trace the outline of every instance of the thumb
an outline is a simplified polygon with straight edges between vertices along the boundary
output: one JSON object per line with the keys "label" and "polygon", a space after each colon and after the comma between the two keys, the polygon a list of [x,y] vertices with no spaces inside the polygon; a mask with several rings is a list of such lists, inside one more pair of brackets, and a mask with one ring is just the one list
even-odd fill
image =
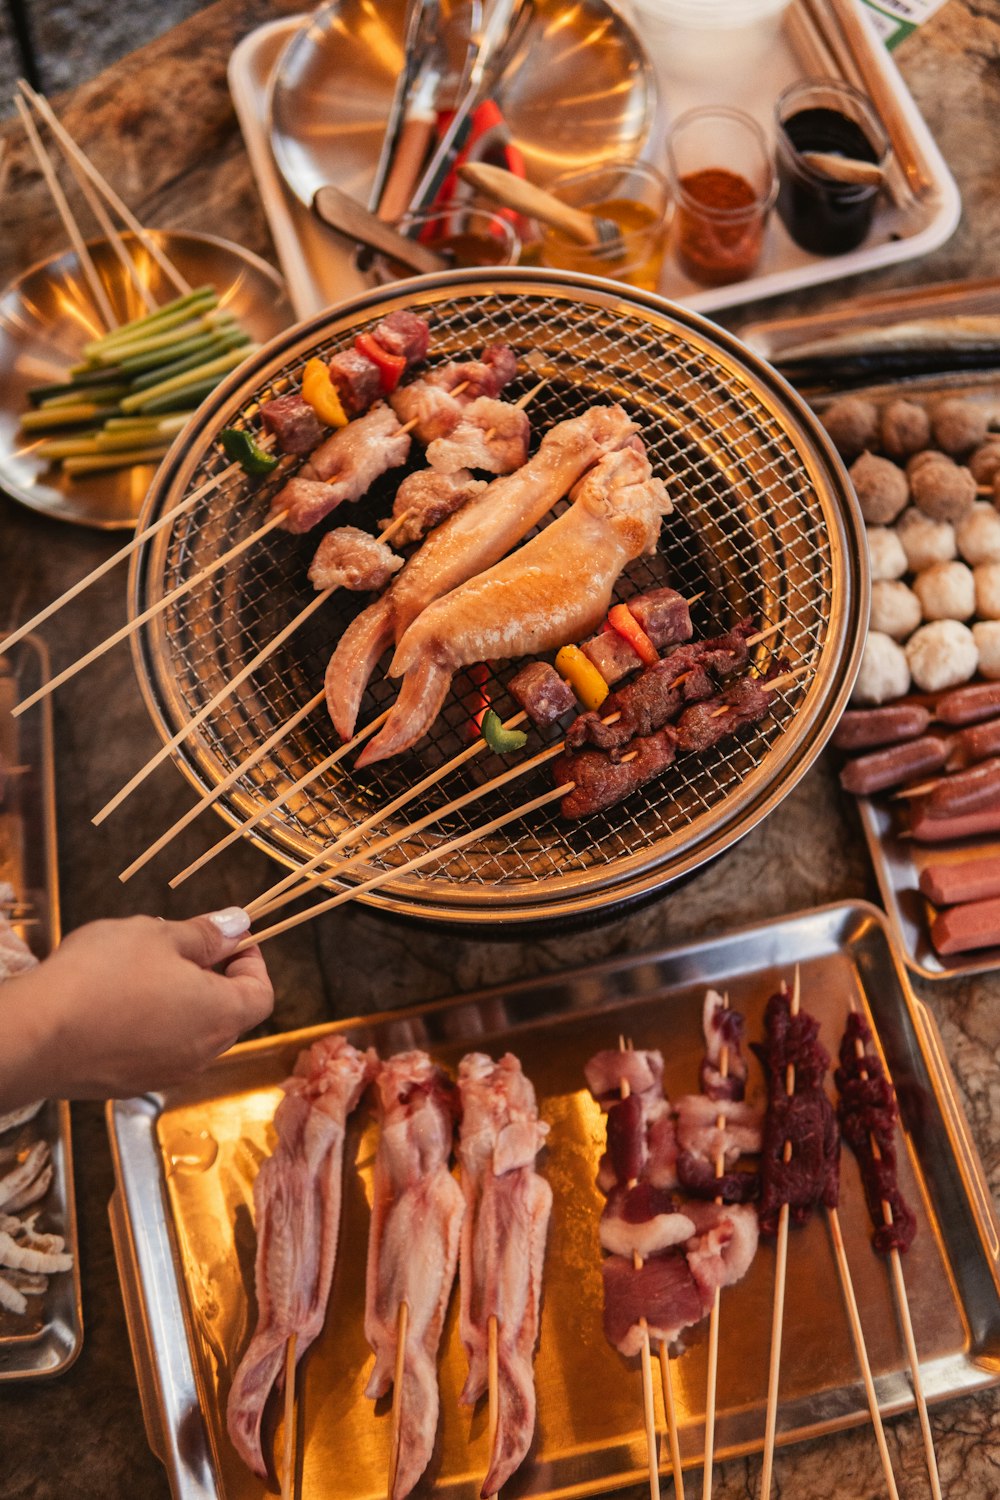
{"label": "thumb", "polygon": [[165,924],[175,947],[180,956],[193,962],[204,968],[212,968],[230,956],[240,940],[248,931],[251,925],[251,917],[242,908],[234,906],[222,910],[180,922],[170,922]]}

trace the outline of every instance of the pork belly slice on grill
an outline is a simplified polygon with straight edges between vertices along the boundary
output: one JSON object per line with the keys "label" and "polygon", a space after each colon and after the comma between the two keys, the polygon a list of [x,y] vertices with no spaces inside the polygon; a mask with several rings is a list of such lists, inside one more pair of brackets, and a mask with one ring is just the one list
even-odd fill
{"label": "pork belly slice on grill", "polygon": [[594,406],[580,417],[555,425],[543,438],[538,449],[518,471],[492,481],[430,535],[381,598],[356,617],[347,628],[326,670],[326,698],[333,724],[345,742],[353,734],[364,689],[383,651],[435,600],[491,566],[515,546],[605,453],[613,452],[631,442],[637,427],[620,406]]}
{"label": "pork belly slice on grill", "polygon": [[380,1131],[374,1169],[372,1218],[369,1234],[366,1287],[365,1335],[376,1356],[365,1394],[374,1399],[385,1394],[394,1380],[400,1305],[407,1303],[408,1315],[401,1390],[393,1397],[400,1402],[399,1454],[391,1500],[403,1500],[430,1462],[436,1437],[439,1403],[436,1361],[447,1306],[456,1272],[466,1199],[449,1169],[457,1101],[454,1085],[423,1051],[398,1055],[382,1065],[375,1080]]}
{"label": "pork belly slice on grill", "polygon": [[538,1336],[545,1246],[552,1201],[551,1187],[535,1170],[535,1158],[544,1143],[549,1127],[539,1120],[534,1091],[513,1054],[507,1054],[496,1064],[485,1054],[469,1054],[458,1067],[462,1117],[458,1150],[467,1209],[462,1231],[460,1266],[461,1303],[460,1328],[470,1367],[461,1400],[471,1405],[487,1391],[489,1323],[497,1319],[498,1393],[496,1434],[482,1496],[495,1496],[526,1456],[534,1432],[536,1402],[532,1361]]}
{"label": "pork belly slice on grill", "polygon": [[343,502],[359,500],[381,475],[405,462],[411,447],[410,435],[402,431],[399,421],[389,406],[381,402],[364,415],[338,429],[315,450],[301,472],[288,481],[271,501],[270,515],[285,513],[283,528],[294,533],[307,531]]}
{"label": "pork belly slice on grill", "polygon": [[448,433],[431,441],[426,450],[427,463],[434,469],[444,473],[451,473],[461,469],[475,469],[497,474],[507,474],[522,466],[527,459],[531,428],[527,412],[517,406],[491,397],[481,396],[464,408],[458,420]]}
{"label": "pork belly slice on grill", "polygon": [[627,1257],[635,1255],[645,1258],[687,1241],[696,1233],[695,1223],[672,1193],[654,1188],[646,1181],[639,1181],[633,1187],[617,1186],[610,1191],[601,1217],[599,1230],[602,1247],[610,1253]]}
{"label": "pork belly slice on grill", "polygon": [[296,1333],[296,1361],[300,1360],[320,1332],[324,1321],[336,1256],[342,1196],[343,1153],[346,1122],[376,1068],[375,1052],[360,1053],[340,1036],[322,1038],[300,1054],[275,1115],[276,1147],[260,1168],[253,1188],[257,1242],[255,1277],[258,1312],[257,1327],[235,1372],[227,1406],[227,1431],[240,1457],[261,1478],[267,1477],[260,1432],[264,1406],[273,1387],[281,1384],[286,1343]]}
{"label": "pork belly slice on grill", "polygon": [[604,1330],[606,1338],[626,1357],[634,1357],[641,1352],[644,1342],[643,1319],[646,1323],[649,1338],[655,1342],[673,1343],[684,1329],[701,1320],[708,1308],[683,1251],[675,1249],[648,1258],[637,1268],[631,1259],[616,1255],[606,1256],[602,1263],[604,1299]]}
{"label": "pork belly slice on grill", "polygon": [[481,397],[496,398],[517,373],[517,358],[509,346],[498,344],[484,350],[481,360],[450,361],[429,372],[426,376],[397,389],[389,399],[402,424],[414,423],[416,438],[426,446],[446,436],[461,419],[466,408]]}
{"label": "pork belly slice on grill", "polygon": [[309,579],[317,590],[340,587],[355,591],[379,591],[405,563],[386,543],[359,528],[344,526],[330,531],[321,541],[308,571]]}
{"label": "pork belly slice on grill", "polygon": [[382,730],[367,744],[357,763],[365,766],[410,747],[429,729],[441,708],[456,670],[476,662],[538,654],[581,638],[595,627],[607,612],[615,583],[628,562],[655,549],[662,518],[672,507],[663,484],[654,478],[646,455],[630,446],[604,456],[574,490],[572,507],[516,552],[427,607],[403,635],[390,668],[391,675],[405,677],[400,694]]}
{"label": "pork belly slice on grill", "polygon": [[390,517],[379,522],[380,528],[385,529],[405,515],[408,519],[392,533],[396,547],[404,547],[420,540],[430,531],[487,487],[488,481],[474,478],[468,470],[459,469],[451,473],[440,473],[432,469],[418,469],[406,477],[398,488]]}

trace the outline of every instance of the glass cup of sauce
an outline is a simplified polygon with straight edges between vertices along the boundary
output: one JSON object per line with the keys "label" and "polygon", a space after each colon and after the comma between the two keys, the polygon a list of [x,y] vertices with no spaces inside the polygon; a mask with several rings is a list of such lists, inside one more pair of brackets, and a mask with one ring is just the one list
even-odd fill
{"label": "glass cup of sauce", "polygon": [[682,270],[699,285],[719,286],[747,278],[754,272],[762,253],[766,223],[778,189],[770,151],[763,132],[754,119],[742,111],[722,106],[707,106],[687,111],[672,124],[666,143],[668,173],[674,198],[673,252]]}
{"label": "glass cup of sauce", "polygon": [[599,166],[563,175],[548,183],[546,189],[563,203],[615,224],[619,235],[595,245],[583,245],[553,225],[540,225],[540,240],[533,258],[546,266],[606,277],[649,290],[656,290],[663,260],[670,195],[666,179],[652,164],[642,161],[610,161]]}
{"label": "glass cup of sauce", "polygon": [[779,96],[775,108],[777,138],[776,153],[779,181],[777,212],[793,240],[801,248],[818,255],[837,255],[858,247],[868,234],[881,184],[840,181],[809,163],[802,153],[819,152],[879,167],[884,174],[891,150],[885,130],[870,100],[851,86],[836,80],[807,80],[792,85]]}
{"label": "glass cup of sauce", "polygon": [[[393,225],[399,232],[417,240],[427,248],[440,254],[456,268],[516,265],[521,256],[521,241],[514,224],[515,215],[453,200],[419,213],[405,215]],[[414,275],[414,271],[384,255],[378,255],[373,262],[373,270],[377,280],[382,284]]]}

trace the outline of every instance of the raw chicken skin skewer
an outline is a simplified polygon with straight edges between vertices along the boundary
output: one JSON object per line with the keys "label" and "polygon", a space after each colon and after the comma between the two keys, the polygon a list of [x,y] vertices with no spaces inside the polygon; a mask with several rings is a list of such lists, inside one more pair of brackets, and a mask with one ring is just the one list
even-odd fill
{"label": "raw chicken skin skewer", "polygon": [[571,508],[513,554],[428,606],[402,636],[390,669],[392,676],[405,675],[400,695],[384,727],[358,758],[361,767],[409,747],[426,732],[439,712],[456,670],[473,662],[538,654],[592,634],[606,615],[617,578],[631,559],[655,549],[662,517],[673,508],[662,482],[653,478],[649,462],[637,437],[630,446],[606,455],[574,487]]}
{"label": "raw chicken skin skewer", "polygon": [[493,481],[447,519],[427,539],[383,595],[350,623],[332,656],[326,672],[327,702],[333,724],[344,741],[352,737],[364,689],[383,651],[396,640],[430,603],[495,563],[517,544],[603,454],[625,446],[638,429],[621,407],[601,405],[548,431],[535,454],[517,471]]}
{"label": "raw chicken skin skewer", "polygon": [[362,1054],[338,1035],[321,1039],[299,1055],[292,1076],[284,1082],[285,1096],[274,1115],[278,1141],[273,1154],[262,1164],[254,1185],[257,1249],[255,1271],[259,1323],[234,1375],[227,1410],[227,1431],[239,1455],[253,1472],[266,1479],[267,1469],[261,1446],[261,1422],[267,1398],[281,1376],[286,1344],[294,1334],[298,1361],[322,1330],[337,1251],[342,1195],[343,1152],[346,1121],[376,1069],[378,1059],[372,1050]]}
{"label": "raw chicken skin skewer", "polygon": [[495,1496],[525,1458],[534,1433],[536,1402],[532,1362],[538,1335],[545,1245],[552,1202],[552,1188],[534,1169],[535,1156],[544,1143],[549,1127],[539,1121],[533,1085],[523,1076],[518,1059],[508,1052],[497,1064],[484,1054],[474,1053],[463,1058],[458,1071],[463,1115],[458,1150],[467,1209],[461,1242],[461,1335],[470,1364],[461,1400],[471,1406],[488,1390],[490,1325],[495,1319],[497,1356],[497,1420],[488,1473],[481,1491],[483,1497]]}
{"label": "raw chicken skin skewer", "polygon": [[437,1434],[439,1400],[436,1358],[457,1265],[465,1199],[449,1168],[457,1103],[454,1085],[423,1051],[398,1055],[382,1065],[376,1079],[380,1133],[374,1169],[374,1190],[367,1262],[365,1335],[376,1356],[365,1394],[373,1399],[383,1396],[394,1382],[401,1308],[406,1307],[402,1377],[394,1392],[394,1417],[399,1413],[397,1457],[388,1500],[404,1500],[429,1463]]}

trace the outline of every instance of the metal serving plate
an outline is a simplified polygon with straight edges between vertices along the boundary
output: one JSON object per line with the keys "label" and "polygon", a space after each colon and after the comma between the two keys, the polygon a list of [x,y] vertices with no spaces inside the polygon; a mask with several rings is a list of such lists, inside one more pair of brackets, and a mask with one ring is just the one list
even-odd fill
{"label": "metal serving plate", "polygon": [[[496,94],[530,179],[544,184],[563,172],[591,167],[609,159],[638,157],[646,141],[656,109],[656,80],[641,44],[619,12],[603,0],[536,0],[536,15]],[[363,202],[368,202],[403,53],[405,0],[333,0],[299,22],[278,60],[270,92],[271,146],[289,189],[308,207],[318,187],[330,182]],[[460,77],[468,43],[472,7],[460,0],[444,0],[441,10],[451,80]]]}
{"label": "metal serving plate", "polygon": [[[156,466],[145,465],[71,478],[37,457],[35,450],[47,433],[25,436],[20,430],[21,416],[30,409],[29,390],[63,378],[67,369],[80,359],[84,345],[103,331],[103,325],[75,251],[66,251],[24,272],[0,296],[0,488],[25,505],[58,519],[102,529],[121,529],[133,527]],[[218,289],[221,303],[258,342],[265,342],[291,322],[292,314],[281,277],[258,256],[216,236],[183,232],[152,232],[152,237],[194,287],[209,283]],[[99,275],[120,323],[147,311],[106,240],[87,244]],[[149,253],[125,233],[124,240],[146,285],[162,303],[177,293]]]}
{"label": "metal serving plate", "polygon": [[[328,1028],[389,1053],[421,1046],[452,1069],[466,1050],[515,1051],[537,1088],[542,1115],[552,1127],[540,1167],[555,1189],[536,1370],[539,1421],[533,1451],[508,1488],[519,1496],[576,1496],[640,1480],[645,1457],[639,1361],[624,1362],[603,1339],[596,1163],[603,1146],[603,1122],[583,1083],[583,1062],[622,1034],[664,1052],[668,1095],[697,1089],[704,988],[725,988],[759,1038],[765,999],[800,964],[803,1004],[821,1020],[823,1042],[836,1051],[852,998],[874,1024],[903,1109],[900,1184],[917,1212],[918,1234],[904,1264],[924,1383],[930,1401],[978,1391],[1000,1379],[1000,1233],[933,1020],[909,989],[881,913],[865,903],[845,903],[770,922],[703,943],[619,959],[575,973],[236,1047],[197,1081],[166,1093],[108,1105],[116,1175],[112,1222],[150,1444],[166,1466],[175,1500],[258,1500],[266,1490],[237,1460],[225,1436],[224,1411],[232,1374],[254,1324],[252,1185],[260,1160],[272,1147],[271,1119],[297,1051]],[[362,1113],[349,1126],[340,1252],[326,1327],[299,1371],[299,1437],[302,1500],[380,1500],[385,1490],[391,1418],[362,1397],[370,1357],[362,1325],[374,1127]],[[818,1218],[790,1240],[778,1442],[789,1443],[869,1420],[826,1225]],[[716,1439],[720,1459],[762,1448],[775,1265],[773,1248],[763,1244],[746,1278],[723,1297]],[[840,1215],[882,1412],[890,1416],[914,1405],[886,1265],[873,1251],[856,1161],[844,1151]],[[446,1324],[440,1363],[441,1428],[431,1471],[417,1492],[473,1500],[482,1481],[488,1446],[485,1416],[456,1406],[465,1366],[454,1309]],[[703,1324],[673,1368],[684,1462],[696,1465],[703,1455],[707,1347]],[[763,1076],[752,1062],[749,1096],[763,1098]]]}
{"label": "metal serving plate", "polygon": [[[553,786],[545,772],[513,782],[415,838],[404,833],[408,822],[498,773],[500,762],[483,756],[385,825],[401,836],[398,847],[352,868],[350,882],[387,872],[387,884],[361,899],[423,918],[476,923],[548,920],[638,898],[710,859],[754,826],[805,774],[848,699],[869,607],[862,524],[847,476],[815,418],[790,388],[721,329],[650,294],[617,292],[598,279],[516,269],[427,276],[364,295],[276,339],[215,392],[160,468],[141,520],[150,523],[227,465],[215,439],[222,426],[256,426],[260,402],[298,383],[305,358],[344,347],[394,307],[419,308],[433,323],[431,360],[462,357],[501,337],[524,357],[511,399],[547,380],[530,405],[535,434],[602,401],[621,401],[637,420],[653,464],[675,494],[676,512],[665,520],[657,554],[633,562],[618,583],[618,598],[666,582],[699,597],[694,612],[696,635],[727,629],[744,614],[783,628],[758,649],[761,669],[775,652],[804,673],[778,694],[770,716],[736,741],[685,759],[619,807],[569,826],[550,805],[529,821],[477,839],[436,866],[394,876],[392,868],[514,809]],[[158,615],[150,629],[132,637],[136,670],[157,728],[169,740],[217,697],[222,700],[183,744],[179,763],[199,790],[216,786],[317,691],[334,641],[366,600],[343,590],[226,699],[223,688],[314,595],[304,576],[319,537],[277,531]],[[260,846],[285,863],[295,865],[469,744],[470,675],[461,672],[432,732],[409,753],[354,777],[341,762],[253,832]],[[291,469],[285,464],[263,483],[230,478],[133,556],[129,609],[138,614],[256,528]],[[214,805],[238,827],[337,745],[322,707]],[[371,530],[390,510],[400,472],[377,481],[349,519]],[[363,704],[359,725],[389,707],[396,685],[377,670]],[[493,664],[484,691],[503,712],[513,663]]]}
{"label": "metal serving plate", "polygon": [[[39,713],[13,719],[9,709],[51,677],[48,652],[41,639],[29,635],[0,659],[0,757],[6,765],[27,768],[11,779],[5,800],[0,806],[0,882],[12,884],[20,904],[13,927],[41,960],[60,940],[60,914],[57,873],[54,767],[50,702],[44,702]],[[0,1135],[0,1143],[23,1149],[43,1137],[49,1142],[54,1172],[52,1185],[40,1204],[42,1229],[62,1235],[74,1260],[72,1272],[52,1275],[45,1296],[28,1298],[28,1312],[19,1318],[0,1308],[0,1382],[46,1377],[64,1372],[78,1356],[84,1336],[69,1106],[66,1102],[49,1100],[37,1117],[17,1131]]]}

